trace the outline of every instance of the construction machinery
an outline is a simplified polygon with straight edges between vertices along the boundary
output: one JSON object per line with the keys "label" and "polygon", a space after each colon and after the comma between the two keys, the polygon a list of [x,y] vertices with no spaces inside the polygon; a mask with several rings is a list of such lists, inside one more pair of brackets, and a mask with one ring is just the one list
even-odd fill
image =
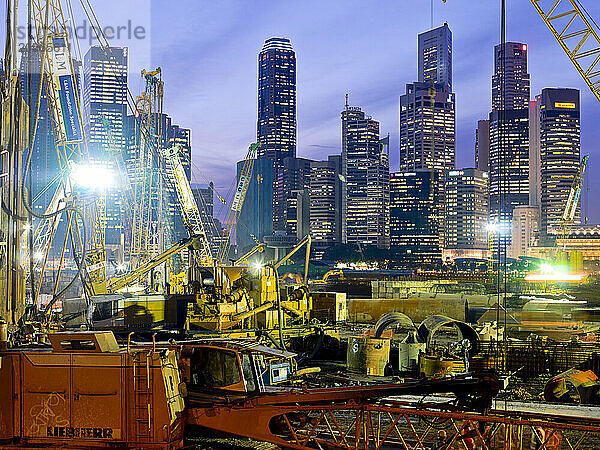
{"label": "construction machinery", "polygon": [[305,281],[307,276],[311,239],[309,235],[301,241],[284,257],[275,263],[259,264],[250,266],[240,265],[264,246],[260,245],[241,258],[236,266],[216,266],[213,271],[205,271],[201,278],[201,289],[195,296],[195,301],[189,304],[185,328],[192,333],[204,330],[248,333],[267,332],[279,337],[280,343],[284,342],[284,329],[294,329],[295,333],[304,328],[306,333],[311,329],[306,327],[310,321],[310,296],[305,284],[289,291],[280,288],[278,268],[293,256],[296,252],[305,247]]}
{"label": "construction machinery", "polygon": [[[31,16],[33,28],[33,37],[27,58],[32,58],[33,45],[39,51],[40,69],[40,86],[37,92],[37,100],[30,99],[36,106],[29,132],[29,145],[23,175],[20,181],[22,185],[31,174],[30,168],[38,121],[40,101],[42,90],[46,93],[59,166],[58,186],[55,195],[43,214],[36,213],[21,187],[21,203],[28,216],[39,219],[34,234],[33,241],[23,253],[29,261],[28,275],[30,296],[33,304],[43,282],[52,241],[61,219],[66,216],[66,231],[51,301],[46,305],[44,313],[48,313],[53,304],[73,285],[75,278],[62,291],[58,291],[66,251],[69,239],[77,270],[77,277],[82,281],[84,297],[106,292],[106,257],[103,222],[105,203],[105,195],[94,186],[87,184],[84,174],[90,174],[94,169],[89,163],[85,136],[83,130],[79,91],[71,54],[68,30],[60,1],[31,1]],[[39,282],[37,286],[34,277],[39,275]]]}
{"label": "construction machinery", "polygon": [[139,148],[134,167],[134,186],[135,198],[131,240],[129,248],[129,259],[131,268],[134,269],[143,264],[154,255],[162,251],[160,243],[156,240],[157,230],[152,228],[161,220],[156,215],[153,205],[157,199],[162,198],[160,173],[155,154],[162,132],[160,125],[160,117],[162,111],[164,84],[161,78],[161,71],[159,67],[157,70],[147,72],[143,69],[142,74],[145,80],[145,90],[137,97],[135,107],[136,125],[139,129]]}
{"label": "construction machinery", "polygon": [[183,422],[181,416],[184,406],[177,353],[154,345],[137,345],[119,346],[112,332],[53,333],[49,335],[51,347],[43,349],[0,351],[0,397],[2,401],[0,420],[0,440],[2,448],[18,447],[24,445],[33,447],[52,445],[62,448],[87,448],[99,446],[149,448],[180,448],[183,444]]}

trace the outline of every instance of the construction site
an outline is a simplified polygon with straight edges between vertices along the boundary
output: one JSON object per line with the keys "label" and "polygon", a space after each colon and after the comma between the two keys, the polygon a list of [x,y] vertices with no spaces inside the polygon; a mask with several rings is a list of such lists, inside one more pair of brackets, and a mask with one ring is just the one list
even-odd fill
{"label": "construction site", "polygon": [[[555,239],[537,245],[535,257],[513,260],[507,256],[507,241],[497,229],[488,231],[488,248],[484,258],[456,259],[452,265],[410,270],[388,266],[368,267],[314,264],[315,237],[310,234],[285,244],[254,236],[251,250],[235,248],[251,178],[257,169],[261,142],[249,142],[229,195],[214,194],[225,206],[222,229],[216,234],[207,228],[203,206],[196,198],[182,144],[166,136],[163,107],[170,88],[162,79],[168,67],[145,67],[141,72],[138,93],[125,86],[135,139],[123,146],[107,112],[90,127],[84,127],[83,103],[93,96],[82,87],[77,62],[85,60],[68,30],[76,21],[70,0],[6,0],[5,50],[0,81],[1,102],[0,321],[0,448],[255,449],[600,449],[600,273],[594,259],[585,255],[572,230],[584,190],[588,155],[576,167]],[[569,75],[583,80],[600,103],[600,30],[576,0],[520,0],[535,10],[548,42],[561,48],[570,60]],[[39,155],[33,150],[44,116],[51,126],[56,163],[50,186],[34,196]],[[116,71],[117,57],[89,0],[79,5],[94,32],[107,72]],[[115,246],[107,241],[114,197],[97,186],[114,178],[120,187],[118,201],[122,231]],[[100,162],[91,150],[93,126],[102,131],[106,159]],[[501,24],[500,43],[506,43],[506,10],[501,0]],[[18,28],[28,29],[25,50],[18,51]],[[175,227],[180,226],[186,236],[173,240]]]}

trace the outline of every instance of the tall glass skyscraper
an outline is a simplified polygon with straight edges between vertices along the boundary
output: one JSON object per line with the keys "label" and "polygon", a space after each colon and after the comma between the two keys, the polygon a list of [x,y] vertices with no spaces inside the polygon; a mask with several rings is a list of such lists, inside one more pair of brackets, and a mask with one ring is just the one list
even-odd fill
{"label": "tall glass skyscraper", "polygon": [[[492,110],[504,110],[527,109],[529,105],[530,81],[530,77],[527,71],[527,45],[523,43],[509,42],[504,45],[505,71],[505,77],[502,70],[502,45],[496,45],[494,49],[494,59],[495,67],[494,74],[492,78]],[[502,86],[503,80],[505,84],[504,89],[504,104],[502,98]]]}
{"label": "tall glass skyscraper", "polygon": [[[127,93],[128,49],[112,47],[106,52],[99,46],[92,46],[84,57],[83,72],[83,112],[85,133],[89,143],[90,160],[114,168],[115,150],[125,150],[125,138],[124,129],[127,111]],[[123,229],[123,224],[121,216],[120,193],[116,188],[107,192],[106,207],[105,240],[108,249],[114,248],[121,243],[121,236]],[[109,131],[114,139],[113,145],[120,148],[108,148],[112,145],[107,138]]]}
{"label": "tall glass skyscraper", "polygon": [[345,181],[342,185],[342,242],[347,243],[358,243],[385,248],[389,248],[389,138],[379,140],[379,123],[366,115],[360,108],[347,106],[341,113],[342,125],[342,174]]}
{"label": "tall glass skyscraper", "polygon": [[390,177],[390,240],[391,248],[395,253],[395,260],[399,267],[415,269],[420,266],[438,266],[443,258],[440,243],[440,213],[441,193],[439,188],[441,172],[433,169],[420,169],[415,171],[392,173]]}
{"label": "tall glass skyscraper", "polygon": [[258,151],[258,158],[266,157],[279,163],[284,157],[294,157],[296,153],[296,56],[289,39],[274,37],[266,40],[262,50],[258,57],[258,110],[257,139],[260,144]]}
{"label": "tall glass skyscraper", "polygon": [[401,170],[431,169],[450,170],[455,168],[455,95],[452,91],[452,34],[447,24],[442,26],[418,35],[418,81],[407,85],[405,94],[400,97],[399,164]]}
{"label": "tall glass skyscraper", "polygon": [[490,115],[490,144],[489,167],[490,193],[490,212],[491,220],[506,223],[510,222],[514,207],[528,204],[529,200],[529,100],[530,96],[529,77],[527,70],[527,44],[510,42],[505,44],[503,53],[501,44],[494,47],[495,70],[492,79],[492,111]]}
{"label": "tall glass skyscraper", "polygon": [[419,54],[418,67],[418,82],[424,82],[442,83],[447,86],[448,91],[452,91],[452,34],[446,22],[444,25],[418,35],[418,50]]}
{"label": "tall glass skyscraper", "polygon": [[[545,235],[558,233],[569,194],[571,185],[578,171],[580,160],[580,107],[579,90],[562,88],[545,88],[536,99],[540,105],[539,131],[540,157],[541,205],[541,232]],[[574,223],[580,223],[579,209]]]}
{"label": "tall glass skyscraper", "polygon": [[443,83],[433,83],[416,82],[406,85],[406,93],[400,97],[400,136],[399,159],[401,170],[431,169],[446,170],[452,170],[455,166],[455,94],[448,91],[447,86]]}
{"label": "tall glass skyscraper", "polygon": [[311,172],[310,177],[310,232],[313,239],[313,246],[316,256],[320,258],[327,247],[341,243],[341,223],[342,219],[341,210],[341,188],[342,182],[340,178],[341,172],[341,155],[330,155],[327,161],[314,161],[310,163]]}

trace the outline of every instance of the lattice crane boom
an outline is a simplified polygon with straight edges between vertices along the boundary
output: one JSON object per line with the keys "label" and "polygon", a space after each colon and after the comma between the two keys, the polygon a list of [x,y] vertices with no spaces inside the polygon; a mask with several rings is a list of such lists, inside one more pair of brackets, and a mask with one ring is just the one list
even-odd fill
{"label": "lattice crane boom", "polygon": [[600,102],[600,37],[578,4],[575,0],[554,0],[549,8],[543,8],[541,0],[530,0],[532,4],[546,25],[550,30],[594,95]]}
{"label": "lattice crane boom", "polygon": [[209,267],[213,265],[213,257],[202,218],[194,197],[179,154],[181,149],[179,145],[174,146],[163,150],[162,153],[167,163],[165,166],[165,175],[175,188],[183,222],[185,227],[191,236],[199,236],[200,240],[199,260],[198,263],[204,267]]}
{"label": "lattice crane boom", "polygon": [[237,227],[238,220],[249,186],[252,175],[254,160],[256,156],[256,152],[260,144],[258,143],[252,143],[249,147],[239,179],[234,197],[225,223],[224,238],[219,247],[217,258],[220,261],[225,261],[228,255],[231,241]]}

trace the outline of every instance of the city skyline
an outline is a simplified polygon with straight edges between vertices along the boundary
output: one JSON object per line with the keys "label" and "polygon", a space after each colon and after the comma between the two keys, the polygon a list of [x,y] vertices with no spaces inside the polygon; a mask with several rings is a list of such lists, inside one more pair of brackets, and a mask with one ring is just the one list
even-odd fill
{"label": "city skyline", "polygon": [[[364,107],[380,122],[382,135],[390,133],[390,170],[398,169],[398,100],[406,84],[417,78],[417,36],[430,28],[428,7],[419,6],[414,1],[402,7],[401,29],[385,24],[369,33],[353,33],[350,29],[359,16],[363,25],[369,25],[399,9],[398,5],[385,2],[370,10],[351,2],[346,9],[335,8],[338,2],[325,4],[321,16],[305,22],[306,9],[287,4],[278,5],[264,12],[259,3],[250,6],[232,2],[221,5],[212,5],[199,15],[211,18],[207,27],[191,38],[189,48],[169,53],[173,39],[187,35],[189,26],[184,19],[179,32],[164,41],[160,23],[153,24],[153,32],[164,44],[153,47],[152,63],[164,67],[166,83],[166,110],[183,119],[181,125],[192,128],[194,162],[204,176],[214,180],[217,189],[226,189],[235,175],[235,161],[239,160],[255,132],[257,55],[265,40],[271,37],[286,37],[291,40],[297,55],[298,157],[325,160],[328,155],[340,153],[338,114],[346,93],[350,93],[350,103]],[[493,47],[498,41],[498,10],[491,5],[470,5],[470,11],[483,19],[474,23],[462,15],[466,2],[456,1],[454,5],[437,4],[434,27],[448,21],[454,40],[454,59],[453,89],[457,94],[457,168],[474,167],[475,126],[491,109],[491,77],[493,70]],[[508,7],[508,39],[528,44],[532,92],[555,86],[576,88],[582,90],[582,154],[591,154],[590,187],[592,192],[598,188],[594,178],[594,143],[598,132],[592,124],[594,117],[600,116],[600,106],[529,4],[516,4]],[[590,201],[590,219],[594,224],[600,220],[600,208]],[[235,108],[225,114],[220,105],[235,97]],[[238,26],[248,13],[257,17],[252,26]],[[179,72],[191,62],[197,64],[203,70]],[[189,82],[169,86],[169,79],[182,76]],[[234,33],[232,41],[219,38],[222,32]],[[600,7],[589,5],[589,12],[594,16]],[[369,49],[363,58],[351,57]],[[231,70],[230,60],[235,60],[235,70]],[[398,41],[398,46],[381,43]],[[409,15],[415,20],[402,20]],[[192,80],[189,73],[198,75]]]}

